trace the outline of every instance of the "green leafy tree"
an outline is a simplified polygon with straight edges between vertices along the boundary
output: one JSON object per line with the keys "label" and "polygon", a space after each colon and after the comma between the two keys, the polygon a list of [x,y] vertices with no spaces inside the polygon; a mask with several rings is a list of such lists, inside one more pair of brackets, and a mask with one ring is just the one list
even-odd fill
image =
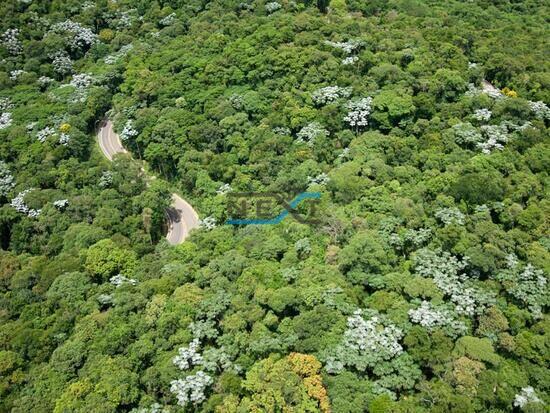
{"label": "green leafy tree", "polygon": [[119,247],[111,239],[106,239],[98,242],[90,247],[86,253],[86,269],[92,276],[104,281],[110,277],[119,273],[129,276],[132,275],[137,266],[137,262],[136,255],[133,251]]}

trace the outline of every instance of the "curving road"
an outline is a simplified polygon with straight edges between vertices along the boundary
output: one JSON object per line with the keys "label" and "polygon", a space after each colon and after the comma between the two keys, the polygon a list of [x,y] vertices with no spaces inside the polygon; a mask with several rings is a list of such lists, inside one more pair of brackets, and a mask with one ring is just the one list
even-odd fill
{"label": "curving road", "polygon": [[502,92],[491,84],[490,82],[485,79],[483,79],[481,83],[482,89],[483,92],[486,93],[495,95],[502,95]]}
{"label": "curving road", "polygon": [[[191,205],[182,198],[176,194],[172,194],[172,203],[166,212],[168,224],[168,230],[166,238],[170,244],[175,245],[182,243],[188,235],[191,230],[199,226],[199,220],[198,215]],[[112,161],[114,154],[127,153],[126,149],[123,147],[118,135],[114,132],[112,122],[108,120],[101,123],[97,136],[100,148],[106,158]]]}

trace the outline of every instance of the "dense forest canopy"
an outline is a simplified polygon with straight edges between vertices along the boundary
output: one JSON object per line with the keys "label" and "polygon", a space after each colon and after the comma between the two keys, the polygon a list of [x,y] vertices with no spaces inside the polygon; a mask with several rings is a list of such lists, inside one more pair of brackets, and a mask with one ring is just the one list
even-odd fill
{"label": "dense forest canopy", "polygon": [[[549,233],[550,99],[548,4],[542,1],[324,0],[314,1],[208,0],[3,0],[0,9],[0,412],[194,412],[546,412],[550,405]],[[230,192],[272,192],[290,198],[303,191],[320,192],[318,225],[301,224],[289,217],[276,225],[226,225]],[[171,192],[182,194],[197,210],[203,224],[181,245],[170,246],[163,237]],[[109,117],[129,154],[105,160],[96,143],[97,125]]]}

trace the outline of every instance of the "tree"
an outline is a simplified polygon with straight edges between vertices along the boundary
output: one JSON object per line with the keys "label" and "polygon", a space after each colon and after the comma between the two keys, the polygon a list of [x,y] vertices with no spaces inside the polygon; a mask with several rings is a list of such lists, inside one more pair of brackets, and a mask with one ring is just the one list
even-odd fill
{"label": "tree", "polygon": [[[151,208],[144,208],[142,212],[142,216],[143,226],[146,232],[151,237],[152,219],[153,212]],[[152,240],[151,238],[151,242],[152,244]]]}
{"label": "tree", "polygon": [[283,359],[274,355],[255,364],[247,374],[246,379],[242,384],[248,394],[240,402],[239,407],[248,411],[274,411],[279,410],[300,411],[313,411],[330,412],[329,400],[326,391],[322,384],[322,380],[319,372],[321,365],[313,356],[296,353],[292,353]]}
{"label": "tree", "polygon": [[472,359],[477,360],[495,365],[500,362],[500,357],[495,353],[490,340],[486,338],[479,338],[468,336],[459,338],[452,353],[459,355],[468,357]]}
{"label": "tree", "polygon": [[0,161],[0,197],[6,197],[8,193],[12,190],[15,185],[14,179],[10,171],[5,162]]}
{"label": "tree", "polygon": [[441,99],[451,101],[457,100],[460,95],[466,91],[467,85],[460,73],[454,70],[444,69],[440,69],[435,73],[434,82],[432,86],[434,94]]}
{"label": "tree", "polygon": [[144,192],[134,199],[133,203],[135,208],[143,211],[146,209],[152,211],[151,216],[151,228],[154,228],[153,236],[153,240],[158,240],[162,234],[162,230],[166,217],[165,213],[167,208],[170,206],[172,195],[167,186],[166,183],[159,180],[155,180],[151,184]]}
{"label": "tree", "polygon": [[368,319],[369,311],[364,318],[362,310],[356,310],[352,316],[348,317],[346,330],[341,343],[329,352],[327,359],[326,366],[327,371],[331,373],[337,373],[341,371],[346,367],[352,367],[361,372],[365,372],[369,369],[373,369],[378,364],[390,360],[399,355],[403,352],[403,348],[399,342],[403,335],[402,330],[386,321],[386,323],[374,310],[370,311],[371,316]]}
{"label": "tree", "polygon": [[468,395],[473,396],[475,393],[479,383],[477,376],[485,369],[485,365],[478,361],[473,360],[463,356],[454,361],[452,365],[453,367],[450,380],[452,384],[456,386],[459,393],[464,393]]}
{"label": "tree", "polygon": [[104,239],[91,246],[86,253],[86,259],[85,268],[92,276],[102,281],[106,281],[109,277],[120,273],[128,276],[132,275],[137,266],[137,259],[136,255],[133,251],[119,247],[111,239]]}
{"label": "tree", "polygon": [[412,97],[402,91],[397,91],[390,90],[382,92],[374,97],[372,104],[374,110],[371,118],[376,121],[378,126],[382,129],[388,130],[396,126],[402,126],[408,121],[410,122],[414,113],[415,108]]}
{"label": "tree", "polygon": [[[287,412],[492,413],[545,410],[548,406],[548,272],[550,264],[546,193],[549,167],[547,30],[543,2],[450,2],[358,0],[252,1],[167,0],[151,1],[0,1],[0,363],[0,412],[216,412],[283,411]],[[302,224],[289,217],[277,225],[224,226],[227,192],[282,192],[288,200],[307,189],[321,192],[316,225]],[[163,240],[172,193],[180,193],[196,207],[204,225],[175,247]],[[128,152],[108,163],[93,144],[99,119],[111,118]],[[147,159],[161,176],[154,178],[134,159]]]}
{"label": "tree", "polygon": [[[8,394],[12,388],[22,383],[25,376],[21,369],[24,363],[21,357],[16,352],[3,350],[0,353],[0,394],[3,398]],[[0,402],[0,407],[2,407],[2,402]]]}
{"label": "tree", "polygon": [[339,255],[340,268],[352,278],[352,282],[360,283],[364,283],[369,275],[375,275],[383,273],[387,269],[394,258],[393,253],[385,248],[384,242],[380,239],[379,235],[369,231],[364,231],[357,234],[352,237],[349,242],[342,250]]}
{"label": "tree", "polygon": [[475,205],[485,204],[492,201],[497,201],[502,199],[505,192],[506,184],[501,175],[495,171],[486,171],[488,172],[471,173],[463,174],[452,187],[451,192],[457,200],[464,200],[470,204]]}
{"label": "tree", "polygon": [[327,13],[327,8],[330,2],[330,0],[317,0],[317,7],[321,13]]}
{"label": "tree", "polygon": [[348,10],[347,5],[345,0],[330,0],[330,10],[339,15],[344,15]]}
{"label": "tree", "polygon": [[368,380],[358,377],[355,373],[344,371],[339,374],[334,376],[328,376],[326,379],[328,390],[328,394],[334,411],[345,413],[362,413],[366,411],[368,402],[370,398],[371,386]]}
{"label": "tree", "polygon": [[88,292],[91,288],[88,277],[84,274],[79,272],[67,273],[60,275],[55,279],[46,293],[46,298],[55,306],[63,307],[74,310],[78,309],[83,310],[82,306],[86,300]]}
{"label": "tree", "polygon": [[98,356],[98,358],[87,371],[86,376],[67,386],[64,392],[57,400],[53,412],[58,413],[69,411],[82,412],[89,411],[106,412],[115,412],[124,406],[128,406],[137,401],[138,392],[137,387],[138,378],[137,374],[128,369],[127,363],[119,357],[113,358],[106,356]]}

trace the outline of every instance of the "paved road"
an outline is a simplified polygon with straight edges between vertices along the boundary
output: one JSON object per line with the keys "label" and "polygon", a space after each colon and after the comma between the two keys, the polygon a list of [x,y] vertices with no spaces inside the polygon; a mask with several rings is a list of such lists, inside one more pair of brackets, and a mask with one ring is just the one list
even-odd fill
{"label": "paved road", "polygon": [[166,238],[173,245],[179,244],[184,241],[188,235],[190,230],[199,226],[199,219],[197,213],[188,202],[176,194],[172,194],[172,203],[170,208],[166,212],[168,218],[169,228]]}
{"label": "paved road", "polygon": [[[198,215],[189,203],[176,194],[172,194],[172,203],[166,212],[168,223],[168,231],[166,237],[170,244],[175,245],[182,243],[188,235],[191,229],[198,227],[199,223]],[[123,153],[127,153],[126,149],[123,147],[118,135],[114,132],[112,122],[108,120],[101,123],[97,136],[100,148],[104,155],[111,161],[115,154]]]}
{"label": "paved road", "polygon": [[483,92],[490,94],[497,95],[502,95],[502,92],[495,87],[488,81],[484,79],[483,79],[481,84]]}
{"label": "paved road", "polygon": [[98,133],[98,137],[99,145],[103,153],[108,159],[112,161],[113,155],[121,153],[127,153],[126,149],[123,147],[118,135],[114,132],[112,122],[108,120],[103,122],[102,123]]}

